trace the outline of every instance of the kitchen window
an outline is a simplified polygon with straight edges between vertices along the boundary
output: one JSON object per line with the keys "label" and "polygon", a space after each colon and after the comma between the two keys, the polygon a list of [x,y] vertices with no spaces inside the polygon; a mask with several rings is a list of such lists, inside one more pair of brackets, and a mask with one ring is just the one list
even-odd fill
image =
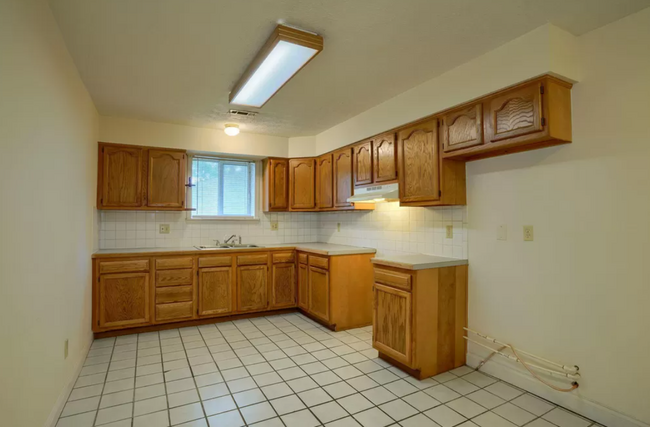
{"label": "kitchen window", "polygon": [[202,156],[191,156],[191,178],[190,205],[194,210],[189,213],[190,219],[200,220],[205,219],[256,219],[257,206],[256,199],[257,176],[256,171],[256,162],[252,161]]}

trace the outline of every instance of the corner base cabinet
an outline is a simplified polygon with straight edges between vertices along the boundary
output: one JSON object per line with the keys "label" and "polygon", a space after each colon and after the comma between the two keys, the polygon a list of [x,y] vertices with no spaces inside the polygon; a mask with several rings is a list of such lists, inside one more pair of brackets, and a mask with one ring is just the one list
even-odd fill
{"label": "corner base cabinet", "polygon": [[467,326],[467,265],[417,270],[400,269],[377,264],[374,267],[375,278],[373,302],[373,347],[378,351],[381,358],[403,369],[420,380],[464,365],[466,356],[465,332],[463,328]]}

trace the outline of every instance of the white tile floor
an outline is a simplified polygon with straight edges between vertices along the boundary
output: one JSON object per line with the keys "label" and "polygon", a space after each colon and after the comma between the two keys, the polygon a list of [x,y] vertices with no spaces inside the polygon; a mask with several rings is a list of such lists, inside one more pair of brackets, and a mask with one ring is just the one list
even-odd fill
{"label": "white tile floor", "polygon": [[263,427],[359,426],[370,427],[396,426],[409,427],[505,427],[518,426],[541,427],[588,427],[594,423],[466,366],[420,382],[377,358],[377,353],[371,346],[371,327],[335,333],[296,313],[95,340],[80,374],[56,427],[162,427],[173,426],[196,427],[237,427],[247,425]]}

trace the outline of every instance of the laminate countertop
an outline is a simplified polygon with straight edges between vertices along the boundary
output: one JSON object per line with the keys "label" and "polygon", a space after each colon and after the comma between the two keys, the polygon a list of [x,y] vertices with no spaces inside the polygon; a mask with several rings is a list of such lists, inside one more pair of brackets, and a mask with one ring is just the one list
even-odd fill
{"label": "laminate countertop", "polygon": [[468,260],[436,256],[423,254],[415,254],[411,255],[382,256],[371,259],[371,263],[375,264],[411,270],[418,270],[466,265],[468,264]]}
{"label": "laminate countertop", "polygon": [[221,253],[244,252],[251,251],[251,252],[268,250],[291,249],[323,255],[330,256],[364,254],[375,254],[377,249],[371,248],[315,242],[316,243],[299,243],[271,244],[253,248],[232,248],[220,249],[200,250],[194,247],[145,248],[102,249],[95,252],[92,257],[95,258],[103,258],[127,256],[147,256],[200,254],[204,254],[208,255]]}

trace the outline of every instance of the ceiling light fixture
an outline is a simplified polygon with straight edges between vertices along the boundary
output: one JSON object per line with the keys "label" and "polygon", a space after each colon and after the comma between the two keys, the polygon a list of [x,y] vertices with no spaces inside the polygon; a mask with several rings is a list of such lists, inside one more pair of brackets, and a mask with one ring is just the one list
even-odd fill
{"label": "ceiling light fixture", "polygon": [[323,49],[323,38],[316,34],[282,25],[278,25],[270,37],[250,64],[231,92],[229,102],[234,104],[260,108],[301,69]]}
{"label": "ceiling light fixture", "polygon": [[237,124],[226,124],[224,130],[225,133],[229,136],[235,136],[239,134],[240,132],[239,125]]}

